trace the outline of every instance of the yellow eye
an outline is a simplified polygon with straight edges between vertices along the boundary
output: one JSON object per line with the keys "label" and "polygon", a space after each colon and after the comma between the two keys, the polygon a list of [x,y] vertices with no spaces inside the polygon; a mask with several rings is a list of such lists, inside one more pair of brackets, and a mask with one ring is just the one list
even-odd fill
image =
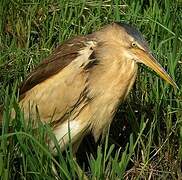
{"label": "yellow eye", "polygon": [[137,46],[136,42],[132,42],[132,47],[137,47]]}

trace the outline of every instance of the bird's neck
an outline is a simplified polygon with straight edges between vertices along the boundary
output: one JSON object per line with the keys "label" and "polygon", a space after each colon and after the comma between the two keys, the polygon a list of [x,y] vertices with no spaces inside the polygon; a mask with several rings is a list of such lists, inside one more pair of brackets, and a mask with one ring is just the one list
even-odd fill
{"label": "bird's neck", "polygon": [[135,61],[122,58],[125,56],[119,52],[123,52],[117,47],[111,49],[109,46],[104,47],[106,48],[99,51],[98,49],[98,55],[99,63],[91,73],[90,84],[95,90],[95,93],[101,93],[101,94],[105,93],[109,93],[114,97],[121,99],[121,100],[126,97],[132,86],[136,78],[137,69],[137,65]]}
{"label": "bird's neck", "polygon": [[137,66],[136,62],[129,60],[122,60],[123,56],[116,53],[114,49],[110,50],[107,51],[112,51],[111,55],[110,55],[100,56],[105,57],[98,62],[100,62],[90,74],[89,85],[90,94],[93,99],[92,103],[90,105],[94,117],[92,117],[92,132],[96,141],[98,139],[102,131],[105,131],[113,119],[114,115],[117,110],[118,105],[125,99],[129,92],[136,78]]}

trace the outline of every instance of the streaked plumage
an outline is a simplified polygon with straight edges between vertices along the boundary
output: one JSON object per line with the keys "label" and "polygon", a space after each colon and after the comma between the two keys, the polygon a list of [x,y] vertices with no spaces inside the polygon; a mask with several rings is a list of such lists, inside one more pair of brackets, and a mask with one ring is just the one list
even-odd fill
{"label": "streaked plumage", "polygon": [[[51,123],[55,135],[60,143],[62,150],[68,142],[68,120],[70,124],[72,143],[78,146],[82,139],[88,132],[92,133],[96,141],[100,136],[108,127],[112,120],[119,104],[126,98],[135,80],[137,71],[137,62],[143,63],[154,69],[160,75],[174,86],[176,85],[172,80],[158,64],[150,54],[145,40],[139,32],[128,24],[122,24],[114,23],[104,27],[100,30],[89,35],[77,37],[67,41],[61,45],[29,75],[22,85],[20,91],[20,100],[19,104],[25,114],[27,120],[31,109],[31,117],[36,118],[38,108],[38,110],[41,120],[46,123]],[[146,61],[142,62],[146,57]],[[12,116],[15,116],[13,111]]]}

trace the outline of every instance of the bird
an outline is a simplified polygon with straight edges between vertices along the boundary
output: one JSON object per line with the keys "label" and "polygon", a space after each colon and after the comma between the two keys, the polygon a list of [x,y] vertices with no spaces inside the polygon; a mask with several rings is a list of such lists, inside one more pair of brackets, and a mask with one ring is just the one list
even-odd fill
{"label": "bird", "polygon": [[[98,30],[90,34],[74,37],[66,41],[60,45],[29,74],[22,83],[19,92],[19,105],[24,114],[25,119],[36,119],[38,114],[42,123],[49,124],[62,150],[66,148],[70,141],[70,136],[73,149],[76,152],[84,137],[90,132],[93,136],[96,143],[100,137],[105,135],[110,125],[119,106],[126,98],[135,82],[138,69],[138,64],[143,64],[153,70],[162,78],[176,88],[177,86],[174,80],[168,74],[155,58],[152,54],[146,41],[140,31],[134,26],[124,22],[113,22],[102,27]],[[55,148],[53,143],[49,142],[54,152]],[[13,109],[11,116],[15,117],[16,113]]]}

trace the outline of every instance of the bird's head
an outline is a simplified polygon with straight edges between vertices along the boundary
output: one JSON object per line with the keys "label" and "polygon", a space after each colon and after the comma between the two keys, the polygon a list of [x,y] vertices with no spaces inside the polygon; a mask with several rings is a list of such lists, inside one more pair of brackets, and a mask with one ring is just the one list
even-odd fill
{"label": "bird's head", "polygon": [[172,79],[164,69],[158,62],[154,57],[150,51],[146,41],[145,40],[140,32],[130,25],[125,23],[114,23],[109,27],[115,30],[115,31],[116,32],[111,34],[115,34],[113,38],[118,42],[119,42],[120,46],[122,46],[122,51],[124,52],[120,52],[129,60],[133,60],[137,62],[135,63],[142,63],[154,70],[158,75],[169,83],[174,87],[176,88],[177,86],[173,79]]}

